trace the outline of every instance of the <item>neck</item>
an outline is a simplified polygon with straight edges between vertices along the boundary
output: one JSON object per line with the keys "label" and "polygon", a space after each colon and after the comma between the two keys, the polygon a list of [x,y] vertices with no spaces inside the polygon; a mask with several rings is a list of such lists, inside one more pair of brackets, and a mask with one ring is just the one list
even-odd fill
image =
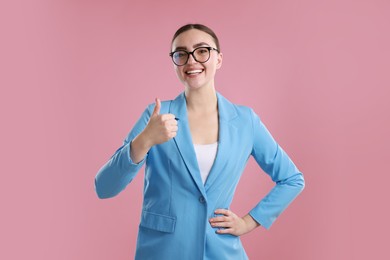
{"label": "neck", "polygon": [[215,87],[201,87],[203,88],[193,89],[186,89],[185,92],[187,107],[188,111],[199,112],[211,112],[217,110],[217,99],[216,92],[214,88]]}

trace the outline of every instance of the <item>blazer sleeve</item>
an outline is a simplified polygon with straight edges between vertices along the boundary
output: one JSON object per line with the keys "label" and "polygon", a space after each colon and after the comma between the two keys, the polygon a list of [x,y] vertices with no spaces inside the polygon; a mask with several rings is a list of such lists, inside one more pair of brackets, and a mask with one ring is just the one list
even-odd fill
{"label": "blazer sleeve", "polygon": [[97,196],[101,199],[113,197],[120,193],[134,178],[145,162],[148,154],[138,163],[133,162],[130,156],[131,142],[138,134],[142,132],[148,122],[151,114],[150,111],[150,106],[147,107],[126,138],[123,143],[111,157],[108,162],[101,167],[95,178],[95,189]]}
{"label": "blazer sleeve", "polygon": [[304,188],[305,182],[302,174],[295,165],[283,149],[277,143],[260,119],[252,109],[251,111],[253,134],[253,146],[251,154],[264,172],[270,176],[275,185],[271,191],[248,213],[259,223],[267,229],[269,229],[278,216],[279,216]]}

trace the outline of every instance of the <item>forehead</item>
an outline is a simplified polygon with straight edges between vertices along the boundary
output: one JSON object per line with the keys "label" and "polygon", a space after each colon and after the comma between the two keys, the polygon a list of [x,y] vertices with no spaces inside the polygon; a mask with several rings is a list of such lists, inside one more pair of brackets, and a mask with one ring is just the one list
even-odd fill
{"label": "forehead", "polygon": [[184,32],[177,36],[175,40],[173,41],[172,45],[172,49],[175,49],[179,47],[183,47],[188,50],[193,49],[193,46],[197,44],[202,42],[205,43],[210,46],[215,47],[216,47],[212,36],[202,31],[195,29],[191,29],[189,30]]}

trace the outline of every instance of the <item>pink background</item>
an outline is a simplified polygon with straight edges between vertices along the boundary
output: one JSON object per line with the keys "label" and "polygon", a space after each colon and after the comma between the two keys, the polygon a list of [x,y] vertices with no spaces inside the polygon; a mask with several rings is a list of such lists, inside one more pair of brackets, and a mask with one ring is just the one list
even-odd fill
{"label": "pink background", "polygon": [[[306,176],[306,189],[280,217],[269,231],[260,228],[242,238],[250,259],[285,260],[305,260],[390,259],[388,247],[390,227],[389,188],[390,107],[389,103],[390,33],[390,2],[386,0],[280,1],[214,1],[162,1],[86,0],[28,1],[8,0],[0,3],[0,42],[1,184],[0,259],[133,259],[142,197],[143,170],[125,191],[113,199],[99,201],[94,192],[93,180],[97,171],[119,146],[145,107],[157,96],[163,99],[173,99],[184,89],[176,78],[168,55],[172,35],[179,26],[189,22],[199,22],[211,26],[219,36],[225,63],[216,78],[216,89],[233,102],[250,106],[259,114],[273,135]],[[251,159],[237,192],[232,209],[242,216],[272,187],[272,183]]]}

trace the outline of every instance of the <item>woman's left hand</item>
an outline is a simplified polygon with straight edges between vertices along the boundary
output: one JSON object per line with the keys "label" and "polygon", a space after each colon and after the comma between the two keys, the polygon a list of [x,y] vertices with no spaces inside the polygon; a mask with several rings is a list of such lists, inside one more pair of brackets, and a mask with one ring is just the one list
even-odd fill
{"label": "woman's left hand", "polygon": [[248,214],[242,218],[238,216],[230,210],[222,209],[215,210],[215,214],[224,216],[217,216],[209,220],[212,227],[221,228],[216,231],[219,234],[229,234],[237,236],[240,236],[249,232],[256,228],[259,224]]}

